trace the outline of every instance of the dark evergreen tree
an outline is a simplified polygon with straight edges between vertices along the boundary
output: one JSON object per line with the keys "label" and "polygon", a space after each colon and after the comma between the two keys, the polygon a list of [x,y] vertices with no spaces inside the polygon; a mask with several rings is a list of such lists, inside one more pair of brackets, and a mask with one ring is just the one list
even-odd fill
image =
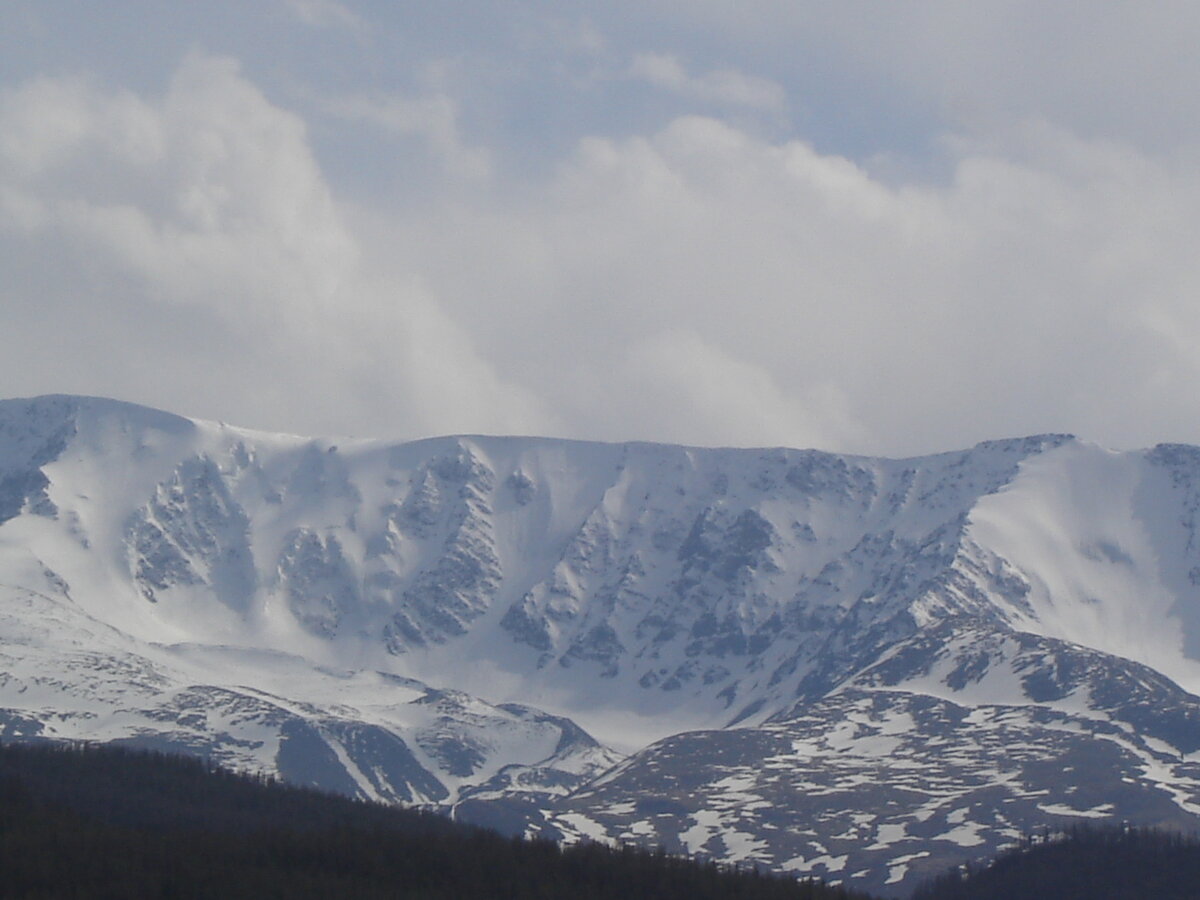
{"label": "dark evergreen tree", "polygon": [[493,898],[497,900],[673,898],[760,900],[869,900],[863,895],[815,882],[804,882],[642,850],[587,844],[564,848],[550,842],[516,840],[454,823],[438,815],[360,802],[228,773],[202,761],[97,747],[9,746],[0,746],[0,897],[198,900],[202,898],[411,898],[417,900]]}
{"label": "dark evergreen tree", "polygon": [[1125,826],[1096,827],[1076,826],[1062,832],[1028,836],[985,868],[974,870],[953,869],[917,889],[912,900],[1002,900],[1020,897],[1043,897],[1058,900],[1195,900],[1200,897],[1200,839],[1193,835]]}

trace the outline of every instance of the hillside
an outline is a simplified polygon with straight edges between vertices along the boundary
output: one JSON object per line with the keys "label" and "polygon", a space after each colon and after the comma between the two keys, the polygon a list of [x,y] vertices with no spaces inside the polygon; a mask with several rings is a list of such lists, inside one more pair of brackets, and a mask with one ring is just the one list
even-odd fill
{"label": "hillside", "polygon": [[1125,827],[1092,828],[1081,826],[1062,833],[1042,836],[1040,840],[1027,839],[1017,848],[1007,851],[986,867],[976,867],[968,871],[953,870],[916,890],[911,900],[1007,900],[1014,897],[1052,897],[1058,900],[1193,900],[1200,889],[1200,839],[1194,836]]}
{"label": "hillside", "polygon": [[1200,449],[1172,444],[1118,454],[1062,434],[1016,438],[919,458],[892,460],[788,449],[717,449],[466,435],[405,443],[265,434],[102,399],[58,396],[0,402],[0,738],[83,740],[196,754],[233,768],[373,801],[434,808],[517,835],[566,841],[632,842],[708,859],[824,878],[895,897],[964,857],[982,860],[1027,832],[1104,819],[1189,830],[1200,822]]}
{"label": "hillside", "polygon": [[737,898],[771,900],[869,900],[864,895],[644,852],[583,845],[563,850],[550,843],[514,841],[435,816],[359,802],[232,775],[203,764],[165,756],[93,747],[5,747],[0,752],[0,897],[239,898],[586,898]]}

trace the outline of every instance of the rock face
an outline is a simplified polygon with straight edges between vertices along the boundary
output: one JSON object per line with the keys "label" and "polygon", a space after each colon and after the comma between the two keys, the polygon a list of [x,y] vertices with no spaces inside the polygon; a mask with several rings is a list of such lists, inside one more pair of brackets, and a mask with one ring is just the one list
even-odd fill
{"label": "rock face", "polygon": [[1115,817],[1156,824],[1200,825],[1200,685],[1200,449],[1172,445],[1118,455],[1059,434],[981,444],[969,450],[898,461],[793,450],[706,450],[658,445],[467,437],[405,443],[325,441],[261,434],[97,399],[57,397],[0,402],[0,738],[85,738],[177,749],[359,796],[440,806],[513,832],[635,841],[903,893],[920,874],[990,852],[1027,829],[1082,818]]}

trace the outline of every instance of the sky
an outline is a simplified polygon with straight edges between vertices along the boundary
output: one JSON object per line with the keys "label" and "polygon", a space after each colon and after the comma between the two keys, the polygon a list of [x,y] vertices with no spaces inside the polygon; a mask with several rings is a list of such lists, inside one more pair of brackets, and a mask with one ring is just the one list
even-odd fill
{"label": "sky", "polygon": [[408,439],[447,433],[497,433],[732,446],[788,446],[896,456],[949,450],[1000,437],[1063,431],[1118,449],[1200,438],[1200,5],[1162,0],[1147,4],[1005,0],[641,2],[261,0],[194,3],[6,0],[0,39],[0,397],[69,393],[108,396],[268,431]]}

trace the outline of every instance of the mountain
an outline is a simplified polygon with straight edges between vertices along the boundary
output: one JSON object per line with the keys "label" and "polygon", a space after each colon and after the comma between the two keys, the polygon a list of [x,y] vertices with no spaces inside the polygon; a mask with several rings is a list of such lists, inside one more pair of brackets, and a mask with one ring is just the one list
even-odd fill
{"label": "mountain", "polygon": [[1187,828],[1200,818],[1200,603],[1200,448],[1172,445],[1120,454],[1059,434],[985,443],[966,450],[898,461],[786,449],[738,450],[521,438],[451,437],[406,443],[268,435],[95,398],[47,397],[0,402],[0,735],[9,739],[85,739],[197,753],[233,767],[361,797],[442,808],[465,820],[551,838],[634,841],[900,895],[924,876],[995,849],[1042,825],[1111,818]]}

